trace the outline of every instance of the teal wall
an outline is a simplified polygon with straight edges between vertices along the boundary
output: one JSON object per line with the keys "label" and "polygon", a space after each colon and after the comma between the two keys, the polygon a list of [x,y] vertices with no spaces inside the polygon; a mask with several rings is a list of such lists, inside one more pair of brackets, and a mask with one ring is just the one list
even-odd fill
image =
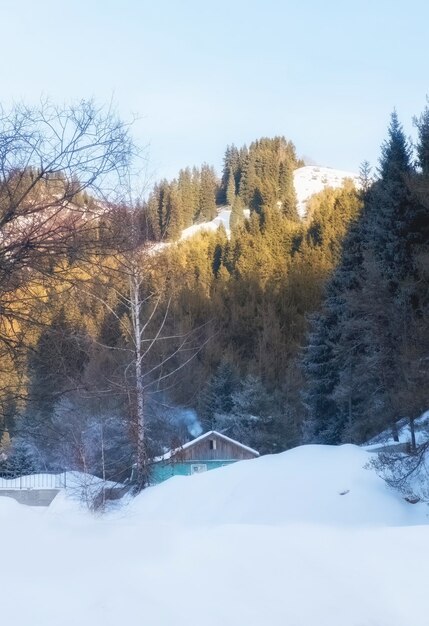
{"label": "teal wall", "polygon": [[161,461],[152,465],[150,480],[151,484],[157,484],[177,475],[191,475],[191,465],[198,464],[205,464],[207,467],[207,471],[221,467],[236,462],[234,461],[224,461],[220,460],[216,461],[206,461],[202,460],[200,461],[194,461],[171,463],[167,461]]}

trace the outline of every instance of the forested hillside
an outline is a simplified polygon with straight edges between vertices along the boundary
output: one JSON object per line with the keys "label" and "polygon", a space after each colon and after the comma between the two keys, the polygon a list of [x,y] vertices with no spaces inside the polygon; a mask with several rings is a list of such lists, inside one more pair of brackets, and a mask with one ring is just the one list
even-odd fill
{"label": "forested hillside", "polygon": [[387,139],[383,145],[378,178],[374,184],[366,184],[362,195],[363,207],[358,220],[353,221],[344,240],[340,261],[328,281],[321,310],[312,317],[303,363],[306,380],[305,403],[308,408],[307,435],[310,439],[331,443],[346,441],[360,442],[389,425],[395,430],[395,424],[399,417],[408,417],[413,434],[413,422],[428,407],[429,343],[429,255],[429,112],[427,108],[415,122],[418,132],[418,142],[414,151],[407,141],[396,114],[392,115]]}
{"label": "forested hillside", "polygon": [[[2,267],[0,300],[3,312],[1,338],[2,353],[0,431],[2,438],[2,471],[65,467],[86,470],[110,478],[125,478],[137,459],[142,487],[153,455],[190,438],[189,426],[197,417],[204,429],[214,428],[263,452],[276,452],[309,441],[331,443],[360,442],[405,415],[413,421],[427,406],[428,369],[429,110],[416,120],[419,138],[415,150],[410,147],[394,113],[382,151],[380,167],[372,176],[367,166],[362,168],[360,191],[349,181],[340,189],[327,188],[310,200],[305,219],[299,218],[292,172],[303,165],[292,142],[282,137],[260,139],[239,149],[232,145],[226,149],[221,178],[210,165],[182,169],[175,180],[158,182],[145,202],[130,206],[122,198],[114,202],[102,200],[90,171],[87,183],[59,163],[55,176],[42,168],[35,174],[27,166],[19,171],[20,183],[36,197],[9,194],[16,174],[3,169],[0,222]],[[179,241],[181,230],[213,218],[224,204],[232,206],[230,237],[222,228]],[[27,225],[30,213],[59,230],[29,232],[22,238],[21,218]],[[58,180],[74,183],[63,197],[57,193]],[[16,265],[11,264],[10,241],[19,242]],[[18,227],[8,234],[11,212],[15,211]],[[46,198],[57,216],[55,223],[46,211]],[[79,215],[72,228],[64,216]]]}
{"label": "forested hillside", "polygon": [[243,222],[243,209],[247,207],[259,214],[262,222],[265,218],[265,213],[274,207],[281,208],[282,216],[297,219],[296,201],[293,183],[293,170],[304,164],[297,158],[294,145],[283,137],[277,137],[273,139],[263,138],[239,149],[233,145],[227,147],[224,158],[224,168],[220,182],[213,168],[206,164],[199,167],[181,169],[177,178],[172,181],[163,180],[156,184],[144,208],[147,224],[148,237],[157,241],[164,240],[177,239],[183,229],[193,224],[213,219],[216,215],[216,205],[229,204],[233,208],[232,224]]}

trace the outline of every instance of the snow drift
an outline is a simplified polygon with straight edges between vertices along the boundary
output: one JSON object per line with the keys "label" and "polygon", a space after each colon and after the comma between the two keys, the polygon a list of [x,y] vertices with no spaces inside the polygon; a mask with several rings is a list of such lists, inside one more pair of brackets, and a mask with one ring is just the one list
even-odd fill
{"label": "snow drift", "polygon": [[397,494],[389,490],[371,469],[364,469],[371,454],[355,447],[305,446],[279,455],[246,461],[201,475],[173,479],[149,489],[127,505],[101,518],[91,516],[63,494],[47,509],[31,509],[0,497],[0,526],[4,540],[0,557],[1,623],[17,626],[114,626],[132,623],[154,626],[218,626],[256,625],[285,626],[427,626],[427,582],[429,575],[429,530],[426,506],[408,504]]}
{"label": "snow drift", "polygon": [[217,470],[189,477],[176,476],[155,488],[151,488],[142,493],[133,503],[133,510],[146,519],[160,522],[170,519],[183,524],[288,524],[292,523],[319,524],[336,526],[403,525],[426,520],[426,507],[410,507],[399,494],[389,489],[383,480],[366,467],[372,456],[356,446],[348,445],[337,447],[310,445],[299,447],[281,454],[264,456],[254,460],[237,463]]}

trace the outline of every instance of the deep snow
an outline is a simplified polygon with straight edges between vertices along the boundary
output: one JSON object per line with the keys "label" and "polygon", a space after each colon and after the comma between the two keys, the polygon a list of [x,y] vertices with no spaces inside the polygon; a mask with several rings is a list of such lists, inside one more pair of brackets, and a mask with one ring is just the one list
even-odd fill
{"label": "deep snow", "polygon": [[46,510],[25,507],[0,497],[0,526],[3,538],[0,553],[1,623],[16,626],[116,626],[120,624],[147,624],[151,626],[260,626],[427,626],[427,581],[429,577],[429,539],[428,508],[424,504],[410,505],[390,489],[369,469],[364,468],[372,454],[353,446],[304,446],[282,454],[247,461],[199,475],[175,478],[147,490],[122,508],[97,518],[77,507],[75,501],[61,494]]}

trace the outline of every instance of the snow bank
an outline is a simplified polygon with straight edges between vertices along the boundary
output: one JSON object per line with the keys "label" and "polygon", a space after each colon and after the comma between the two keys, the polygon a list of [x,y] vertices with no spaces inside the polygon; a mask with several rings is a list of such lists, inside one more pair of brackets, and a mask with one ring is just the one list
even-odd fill
{"label": "snow bank", "polygon": [[372,456],[356,446],[348,445],[337,447],[309,445],[299,447],[284,453],[238,463],[217,470],[189,477],[174,477],[159,486],[148,489],[137,498],[133,504],[135,512],[145,518],[156,522],[171,519],[184,525],[233,523],[240,524],[321,524],[335,526],[369,526],[380,525],[391,526],[425,522],[427,507],[410,507],[400,495],[388,489],[383,480],[366,467]]}
{"label": "snow bank", "polygon": [[129,506],[101,518],[82,513],[76,503],[61,496],[50,509],[32,509],[0,497],[0,526],[4,540],[0,554],[1,623],[17,626],[112,626],[132,623],[159,626],[227,626],[267,624],[277,626],[427,626],[427,581],[429,577],[429,530],[425,507],[409,505],[385,487],[372,471],[363,468],[371,454],[352,446],[333,447],[307,446],[279,455],[243,462],[202,475],[175,478],[138,496]]}

